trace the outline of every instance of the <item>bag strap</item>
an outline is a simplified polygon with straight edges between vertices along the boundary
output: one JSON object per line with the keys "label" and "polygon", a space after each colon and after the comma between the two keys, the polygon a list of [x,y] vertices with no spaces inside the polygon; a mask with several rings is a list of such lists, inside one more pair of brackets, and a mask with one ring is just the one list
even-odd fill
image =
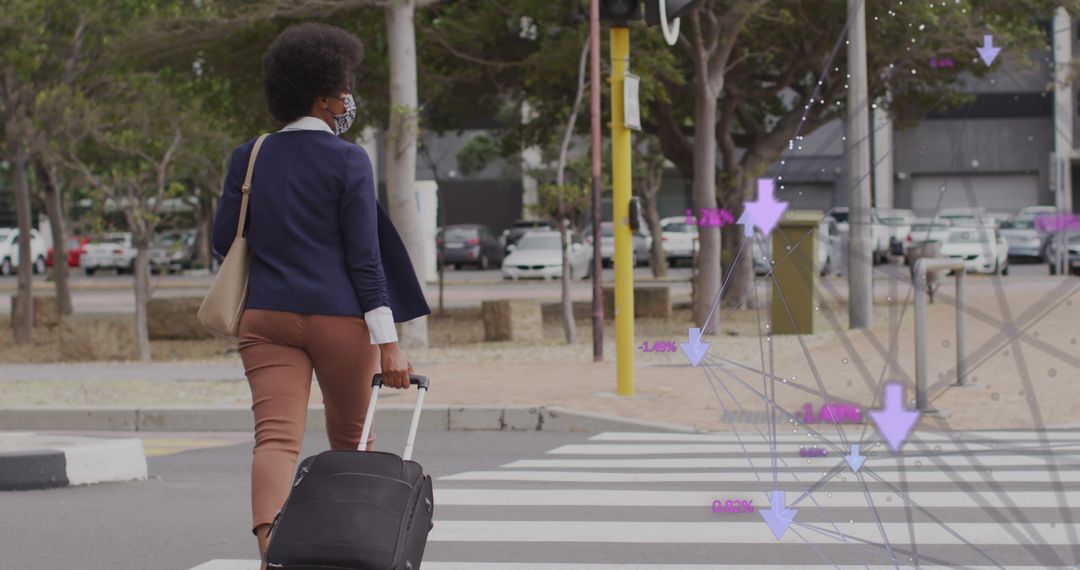
{"label": "bag strap", "polygon": [[250,156],[244,181],[241,189],[242,197],[238,223],[236,237],[242,237],[245,229],[251,184],[253,172],[253,168],[260,148],[269,133],[266,133],[259,136],[255,142]]}

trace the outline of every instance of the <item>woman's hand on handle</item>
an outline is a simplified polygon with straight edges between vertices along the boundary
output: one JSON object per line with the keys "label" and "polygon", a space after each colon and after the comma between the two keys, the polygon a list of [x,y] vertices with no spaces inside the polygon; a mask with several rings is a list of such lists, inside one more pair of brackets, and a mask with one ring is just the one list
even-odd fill
{"label": "woman's hand on handle", "polygon": [[408,388],[410,384],[409,376],[412,372],[412,366],[399,346],[397,342],[379,344],[381,355],[381,364],[384,386],[401,389]]}

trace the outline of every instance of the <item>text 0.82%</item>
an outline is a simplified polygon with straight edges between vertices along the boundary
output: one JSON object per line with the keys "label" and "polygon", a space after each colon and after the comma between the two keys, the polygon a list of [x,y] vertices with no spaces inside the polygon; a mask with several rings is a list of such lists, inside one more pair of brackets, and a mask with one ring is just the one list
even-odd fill
{"label": "text 0.82%", "polygon": [[728,500],[723,502],[719,500],[714,500],[712,504],[712,511],[715,513],[751,513],[756,511],[752,504],[752,500]]}

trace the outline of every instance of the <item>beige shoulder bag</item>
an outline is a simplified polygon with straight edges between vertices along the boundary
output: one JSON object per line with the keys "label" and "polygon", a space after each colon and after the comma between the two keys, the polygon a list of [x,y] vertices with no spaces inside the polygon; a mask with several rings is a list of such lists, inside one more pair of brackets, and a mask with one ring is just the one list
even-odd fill
{"label": "beige shoulder bag", "polygon": [[242,196],[236,235],[230,248],[214,279],[197,315],[201,325],[214,335],[221,337],[237,337],[239,333],[239,325],[247,296],[250,258],[250,252],[244,233],[254,164],[260,148],[268,134],[263,134],[255,142],[251,152],[242,189]]}

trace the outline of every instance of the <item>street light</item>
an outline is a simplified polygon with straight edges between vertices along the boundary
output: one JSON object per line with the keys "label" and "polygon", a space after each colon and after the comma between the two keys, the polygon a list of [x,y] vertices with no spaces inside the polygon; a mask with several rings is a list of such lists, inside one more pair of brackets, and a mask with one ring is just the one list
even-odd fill
{"label": "street light", "polygon": [[[632,249],[632,225],[638,222],[631,212],[631,129],[640,130],[637,96],[637,77],[628,73],[629,55],[629,22],[642,19],[642,0],[593,0],[598,4],[599,20],[611,22],[610,34],[611,85],[612,206],[615,248],[613,257],[614,273],[614,303],[615,311],[617,396],[634,396],[634,315]],[[679,17],[695,7],[701,0],[645,0],[646,21],[652,25],[660,24],[667,44],[673,45],[678,41]]]}
{"label": "street light", "polygon": [[645,22],[650,26],[659,25],[668,44],[673,46],[677,42],[680,26],[680,17],[686,14],[698,4],[701,0],[646,0]]}
{"label": "street light", "polygon": [[599,4],[600,12],[600,20],[621,23],[625,23],[631,20],[639,20],[642,18],[641,9],[641,0],[600,0]]}

